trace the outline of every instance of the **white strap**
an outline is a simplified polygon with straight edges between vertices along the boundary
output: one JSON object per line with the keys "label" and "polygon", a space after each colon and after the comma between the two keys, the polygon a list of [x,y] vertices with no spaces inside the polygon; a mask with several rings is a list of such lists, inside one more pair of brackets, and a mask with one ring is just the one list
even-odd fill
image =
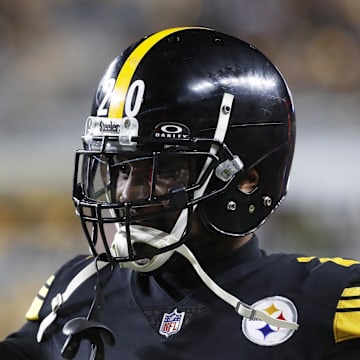
{"label": "white strap", "polygon": [[261,310],[254,309],[250,306],[244,303],[234,296],[227,292],[216,284],[204,271],[199,264],[197,260],[190,250],[184,244],[175,250],[187,259],[191,264],[199,276],[208,288],[212,291],[219,297],[233,307],[238,314],[242,316],[253,320],[258,319],[263,321],[271,325],[283,328],[297,330],[298,328],[298,323],[273,318],[269,315]]}
{"label": "white strap", "polygon": [[[190,250],[184,244],[174,250],[184,256],[192,265],[199,276],[210,290],[211,290],[223,300],[233,307],[238,314],[247,318],[261,320],[271,325],[289,329],[298,329],[298,324],[296,323],[273,318],[263,311],[254,309],[250,306],[244,303],[218,286],[203,270]],[[222,143],[224,140],[229,123],[234,96],[228,93],[224,93],[219,113],[217,127],[214,135],[214,139]],[[185,227],[184,209],[179,217],[178,221],[173,229],[173,233],[180,234],[180,229]],[[202,196],[211,176],[210,175],[201,188],[195,191],[195,197]],[[204,165],[199,178],[201,177],[208,167],[212,159],[208,158]],[[211,145],[210,149],[210,153],[215,154],[217,150],[216,145]],[[184,225],[181,228],[180,224]]]}
{"label": "white strap", "polygon": [[218,118],[218,122],[216,130],[214,135],[214,139],[217,140],[222,143],[224,141],[230,118],[232,106],[234,98],[234,95],[228,93],[224,93],[220,107],[220,110]]}
{"label": "white strap", "polygon": [[[220,107],[217,125],[214,136],[214,140],[218,140],[221,144],[224,141],[230,118],[232,106],[234,98],[234,95],[228,93],[224,93]],[[211,175],[209,175],[202,187],[195,191],[194,198],[202,196],[209,182]],[[207,158],[205,163],[199,176],[199,180],[201,178],[209,166],[211,162],[211,158]],[[209,153],[213,155],[217,152],[218,148],[216,144],[212,144],[209,149]]]}
{"label": "white strap", "polygon": [[[214,139],[222,143],[224,141],[230,118],[234,95],[228,93],[224,93],[220,107],[219,111],[218,118],[217,126],[215,130]],[[175,237],[176,241],[180,239],[186,227],[186,222],[188,209],[183,209],[178,218],[170,234]],[[194,196],[196,198],[202,196],[209,182],[211,176],[209,175],[202,187],[195,191]],[[207,169],[211,162],[211,158],[208,158],[205,163],[201,171],[198,179],[200,179]],[[215,154],[217,150],[217,145],[212,144],[209,151],[211,154]],[[195,204],[194,209],[195,211],[196,206]]]}
{"label": "white strap", "polygon": [[[259,319],[271,325],[289,329],[297,329],[299,324],[273,318],[263,311],[254,309],[244,303],[218,286],[203,270],[192,253],[185,245],[181,245],[176,251],[185,257],[192,265],[199,276],[210,290],[234,308],[237,313],[247,318],[254,319]],[[80,271],[70,282],[64,292],[56,295],[51,302],[52,311],[44,318],[40,324],[36,339],[40,343],[46,330],[55,320],[57,316],[57,310],[68,300],[75,290],[94,274],[110,263],[99,261],[93,261]],[[228,93],[224,93],[220,108],[217,126],[214,137],[214,139],[223,142],[227,131],[234,96]],[[180,239],[186,226],[186,214],[188,210],[183,209],[171,233],[176,239]],[[201,196],[209,183],[210,175],[201,188],[195,192],[195,196]],[[200,176],[205,172],[211,160],[205,163]],[[211,145],[210,152],[214,154],[217,150],[215,145]]]}
{"label": "white strap", "polygon": [[[259,319],[271,325],[283,328],[297,330],[299,324],[292,322],[273,318],[266,313],[260,310],[254,309],[220,287],[206,274],[190,250],[184,244],[175,250],[189,261],[199,276],[208,288],[212,291],[219,297],[233,307],[238,314],[249,319]],[[76,289],[99,270],[110,264],[109,263],[100,261],[93,261],[80,271],[71,281],[63,293],[58,293],[51,301],[52,310],[41,322],[37,335],[37,342],[41,342],[46,329],[54,322],[57,316],[57,311],[70,297]]]}
{"label": "white strap", "polygon": [[37,342],[40,343],[46,330],[55,320],[57,316],[57,312],[61,305],[67,301],[76,289],[99,270],[110,264],[107,262],[98,261],[94,260],[84,268],[72,279],[63,293],[59,293],[52,299],[51,304],[52,311],[44,318],[40,324],[37,335]]}

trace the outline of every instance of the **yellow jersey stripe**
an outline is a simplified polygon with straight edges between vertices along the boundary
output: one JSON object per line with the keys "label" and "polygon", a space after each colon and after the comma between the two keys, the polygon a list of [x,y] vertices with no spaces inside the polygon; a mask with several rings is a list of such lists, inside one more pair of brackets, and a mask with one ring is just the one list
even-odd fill
{"label": "yellow jersey stripe", "polygon": [[334,334],[335,342],[339,342],[352,339],[360,338],[360,329],[359,325],[360,321],[360,311],[353,311],[349,312],[336,312],[334,319]]}
{"label": "yellow jersey stripe", "polygon": [[312,256],[308,257],[298,257],[297,260],[298,262],[303,263],[309,262],[316,258],[315,256]]}
{"label": "yellow jersey stripe", "polygon": [[43,304],[44,300],[36,296],[33,300],[31,305],[27,312],[26,313],[26,319],[29,320],[38,320],[39,318],[39,313]]}
{"label": "yellow jersey stripe", "polygon": [[48,292],[48,287],[45,286],[45,285],[39,290],[38,294],[38,298],[39,297],[44,299],[46,296]]}
{"label": "yellow jersey stripe", "polygon": [[337,307],[337,310],[341,310],[345,311],[347,310],[349,311],[357,309],[359,310],[360,308],[360,296],[359,298],[353,299],[354,298],[348,299],[343,299],[339,300]]}
{"label": "yellow jersey stripe", "polygon": [[193,27],[178,27],[164,30],[156,33],[148,37],[137,46],[125,61],[120,71],[116,81],[111,99],[108,116],[110,118],[122,118],[123,116],[125,100],[126,94],[133,76],[138,66],[144,57],[154,45],[167,36],[181,30],[195,28]]}
{"label": "yellow jersey stripe", "polygon": [[334,336],[335,342],[339,342],[351,339],[360,338],[360,326],[359,328],[360,320],[360,287],[356,286],[350,287],[344,289],[338,302],[336,312],[334,318],[333,326]]}
{"label": "yellow jersey stripe", "polygon": [[356,287],[352,287],[346,288],[344,289],[341,297],[344,298],[355,297],[359,297],[360,299],[360,287],[358,286],[354,286]]}
{"label": "yellow jersey stripe", "polygon": [[50,287],[55,278],[54,274],[46,281],[45,285],[42,286],[37,295],[32,302],[25,316],[27,320],[37,320],[39,319],[39,315],[41,308],[48,293]]}
{"label": "yellow jersey stripe", "polygon": [[309,262],[315,259],[317,259],[321,262],[319,263],[325,263],[330,261],[338,265],[342,266],[347,267],[351,266],[355,264],[359,264],[360,262],[355,260],[350,259],[346,259],[338,257],[330,258],[317,258],[314,256],[310,256],[312,257],[299,257],[298,256],[297,261],[302,263]]}

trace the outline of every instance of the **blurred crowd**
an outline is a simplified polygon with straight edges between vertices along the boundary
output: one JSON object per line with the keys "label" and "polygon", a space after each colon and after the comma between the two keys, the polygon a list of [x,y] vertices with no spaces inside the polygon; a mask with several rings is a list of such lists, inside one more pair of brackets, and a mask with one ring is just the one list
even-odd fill
{"label": "blurred crowd", "polygon": [[[101,52],[112,53],[118,44],[128,44],[144,34],[175,25],[200,25],[207,26],[231,33],[253,43],[270,56],[286,74],[290,82],[301,87],[322,87],[340,90],[358,89],[360,81],[360,2],[356,0],[251,0],[105,0],[100,2],[95,0],[51,0],[13,0],[0,2],[0,61],[1,71],[6,72],[14,58],[18,57],[18,51],[24,51],[23,56],[35,50],[42,52],[44,46],[53,48],[45,53],[56,63],[61,62],[63,55],[69,56],[68,51],[72,51],[68,38],[74,36],[90,43],[82,45],[93,50],[92,55],[86,52],[94,66]],[[29,71],[40,71],[29,64]]]}

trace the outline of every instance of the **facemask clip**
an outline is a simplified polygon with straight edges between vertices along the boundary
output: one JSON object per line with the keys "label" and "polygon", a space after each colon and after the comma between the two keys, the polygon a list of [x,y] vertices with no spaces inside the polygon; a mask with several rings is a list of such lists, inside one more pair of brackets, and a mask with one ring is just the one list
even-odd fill
{"label": "facemask clip", "polygon": [[231,159],[226,160],[218,165],[215,171],[215,175],[221,180],[225,182],[229,181],[232,176],[241,171],[244,167],[244,165],[241,159],[236,155],[230,160]]}

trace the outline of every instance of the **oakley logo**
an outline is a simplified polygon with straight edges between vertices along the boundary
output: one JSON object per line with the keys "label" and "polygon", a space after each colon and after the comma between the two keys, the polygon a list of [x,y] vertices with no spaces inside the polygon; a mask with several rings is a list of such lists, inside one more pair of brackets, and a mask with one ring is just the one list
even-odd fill
{"label": "oakley logo", "polygon": [[168,139],[184,139],[189,138],[190,134],[190,132],[189,128],[182,124],[178,123],[159,123],[155,128],[153,132],[153,137],[157,138]]}

